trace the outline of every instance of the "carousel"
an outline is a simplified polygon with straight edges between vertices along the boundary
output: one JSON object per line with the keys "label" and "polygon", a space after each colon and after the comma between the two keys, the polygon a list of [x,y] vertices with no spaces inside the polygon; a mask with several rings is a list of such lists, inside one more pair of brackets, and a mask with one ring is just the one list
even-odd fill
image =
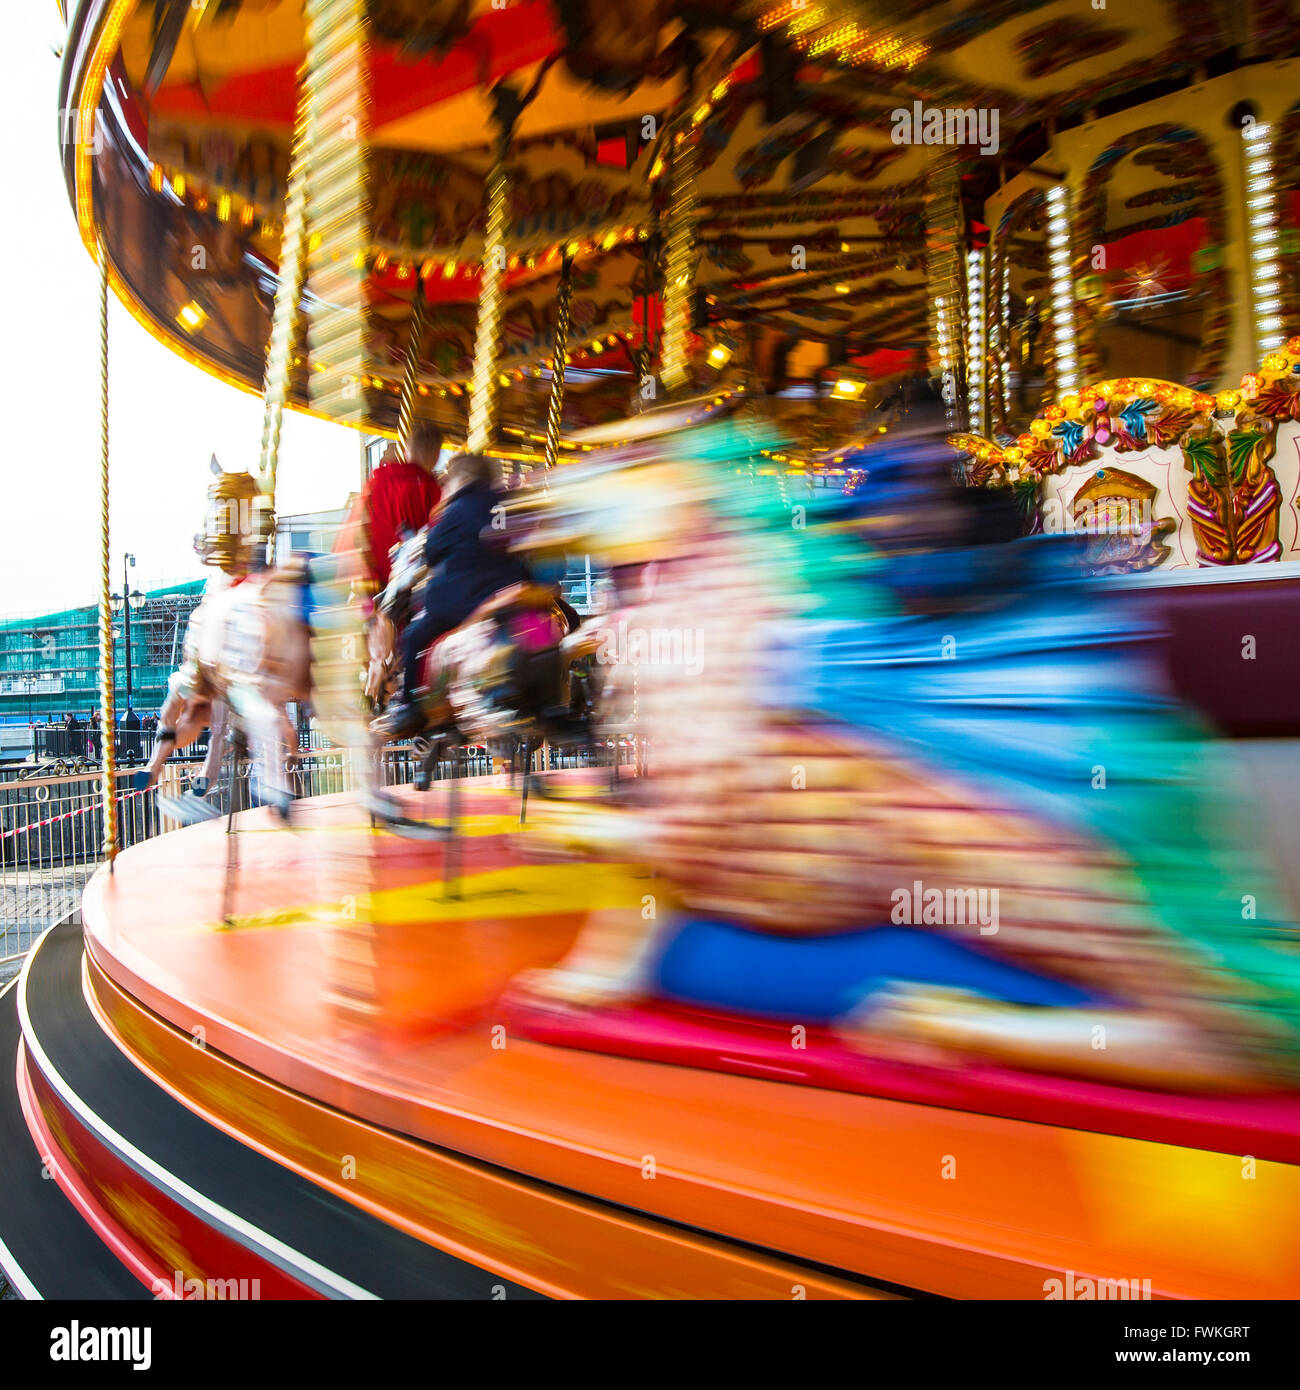
{"label": "carousel", "polygon": [[[112,508],[108,296],[193,366],[265,401],[260,458],[211,480],[202,554],[214,574],[171,690],[157,766],[135,779],[104,769],[105,856],[76,923],[52,928],[0,1003],[5,1058],[0,1264],[25,1296],[343,1298],[1283,1298],[1300,1290],[1300,1004],[1294,871],[1218,777],[1205,719],[1234,734],[1294,734],[1291,623],[1300,545],[1300,148],[1295,17],[1286,4],[876,4],[861,0],[597,4],[584,0],[87,0],[69,5],[59,136],[72,212],[101,277],[104,553]],[[419,556],[398,554],[385,588],[347,551],[273,566],[277,481],[283,411],[306,411],[409,452],[422,426],[492,471],[506,544],[535,577],[486,602],[430,654],[418,756],[395,766],[374,729]],[[946,591],[914,536],[961,556],[997,549],[953,538],[968,505],[1046,556],[1060,538],[1096,588],[1064,600],[1045,560],[973,565]],[[309,702],[334,747],[345,790],[302,796],[286,707]],[[1169,604],[1185,718],[1148,677],[1135,594]],[[926,377],[950,466],[918,483],[912,469]],[[548,582],[580,556],[603,578],[605,602],[577,615]],[[125,795],[152,796],[163,833],[118,853],[116,816]],[[212,755],[192,786],[165,757],[210,725]],[[102,706],[114,720],[106,563]],[[497,771],[469,777],[464,748],[487,748]]]}

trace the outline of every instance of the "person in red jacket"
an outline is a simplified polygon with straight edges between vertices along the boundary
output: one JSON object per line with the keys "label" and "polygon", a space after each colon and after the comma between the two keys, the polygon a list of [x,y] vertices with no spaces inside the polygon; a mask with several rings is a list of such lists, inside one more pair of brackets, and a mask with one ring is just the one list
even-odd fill
{"label": "person in red jacket", "polygon": [[354,513],[340,540],[343,549],[358,548],[377,593],[388,584],[391,565],[390,552],[406,532],[417,533],[428,521],[442,494],[433,474],[442,449],[442,435],[438,425],[424,419],[415,423],[406,459],[400,458],[391,447],[366,483]]}

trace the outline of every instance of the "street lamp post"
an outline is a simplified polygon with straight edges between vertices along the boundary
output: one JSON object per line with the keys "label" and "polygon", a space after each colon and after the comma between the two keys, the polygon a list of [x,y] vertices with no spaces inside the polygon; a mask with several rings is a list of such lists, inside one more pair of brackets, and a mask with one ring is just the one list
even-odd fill
{"label": "street lamp post", "polygon": [[131,713],[133,702],[132,679],[131,626],[131,610],[140,608],[145,603],[145,596],[141,591],[130,589],[129,583],[128,566],[135,567],[136,557],[128,552],[123,554],[123,585],[121,594],[111,594],[110,599],[113,610],[123,612],[124,618],[125,652],[125,688],[127,713]]}

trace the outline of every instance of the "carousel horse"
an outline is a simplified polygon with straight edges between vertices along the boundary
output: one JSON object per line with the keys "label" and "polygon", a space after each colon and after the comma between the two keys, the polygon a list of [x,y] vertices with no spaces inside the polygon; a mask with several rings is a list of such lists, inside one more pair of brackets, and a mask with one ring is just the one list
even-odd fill
{"label": "carousel horse", "polygon": [[260,798],[285,818],[293,796],[284,761],[298,740],[286,706],[311,699],[310,629],[304,617],[306,574],[299,565],[253,572],[237,578],[214,576],[187,624],[183,663],[169,680],[154,754],[148,769],[146,785],[155,786],[168,756],[189,746],[211,724],[210,750],[199,780],[188,797],[169,801],[166,810],[182,819],[203,819],[220,813],[204,799],[216,784],[227,721],[244,732],[257,769]]}
{"label": "carousel horse", "polygon": [[[417,739],[425,754],[414,783],[419,791],[427,789],[443,752],[475,743],[485,746],[496,757],[523,765],[523,801],[526,808],[531,757],[545,739],[590,741],[595,693],[591,639],[576,611],[563,601],[557,585],[524,581],[492,594],[456,629],[443,635],[424,653],[420,705],[426,726]],[[366,695],[379,705],[395,687],[399,673],[399,635],[416,614],[427,573],[424,557],[427,528],[394,547],[390,581],[378,598],[370,627]]]}
{"label": "carousel horse", "polygon": [[144,780],[147,786],[157,785],[166,758],[192,744],[205,726],[211,725],[211,741],[205,767],[187,795],[165,800],[165,812],[184,822],[210,818],[220,813],[208,799],[218,780],[227,731],[252,755],[255,797],[286,821],[294,795],[287,762],[298,744],[288,705],[311,702],[336,742],[350,749],[362,800],[376,818],[393,828],[405,828],[406,820],[380,788],[375,743],[365,726],[360,705],[364,642],[359,605],[353,600],[357,569],[351,557],[294,558],[279,567],[262,567],[253,562],[257,482],[247,473],[224,473],[214,458],[206,529],[195,541],[201,557],[218,568],[187,625],[182,666],[170,677],[154,753]]}
{"label": "carousel horse", "polygon": [[459,627],[439,638],[425,653],[420,707],[425,719],[423,763],[416,776],[417,789],[426,789],[443,751],[476,743],[523,770],[521,819],[526,811],[532,756],[545,740],[589,742],[594,698],[590,640],[575,612],[561,600],[557,586],[527,582],[516,584],[489,597]]}
{"label": "carousel horse", "polygon": [[[511,987],[514,1027],[559,1009],[571,1036],[582,1037],[582,1018],[658,1000],[737,1018],[826,1027],[864,1056],[951,1063],[973,1059],[1100,1080],[1188,1090],[1271,1088],[1300,1080],[1300,958],[1287,904],[1246,830],[1208,741],[1186,722],[1161,687],[1148,630],[1074,581],[1052,540],[975,545],[963,492],[949,485],[947,451],[926,443],[867,453],[862,497],[822,518],[738,465],[756,452],[752,432],[724,422],[636,445],[553,485],[537,529],[558,523],[565,539],[615,564],[631,547],[660,554],[654,591],[618,616],[628,633],[643,633],[638,716],[654,747],[654,765],[629,804],[587,816],[561,807],[549,831],[568,847],[647,865],[656,873],[655,912],[595,913],[569,956],[552,970],[530,972]],[[686,612],[696,627],[690,648],[665,641]]]}
{"label": "carousel horse", "polygon": [[209,732],[208,748],[202,766],[179,797],[159,796],[159,804],[164,813],[187,824],[195,820],[212,818],[216,813],[214,804],[207,799],[219,786],[228,722],[225,702],[219,699],[189,699],[173,688],[169,679],[168,691],[163,703],[155,746],[142,780],[143,789],[158,785],[164,763],[172,756],[192,746],[206,728]]}

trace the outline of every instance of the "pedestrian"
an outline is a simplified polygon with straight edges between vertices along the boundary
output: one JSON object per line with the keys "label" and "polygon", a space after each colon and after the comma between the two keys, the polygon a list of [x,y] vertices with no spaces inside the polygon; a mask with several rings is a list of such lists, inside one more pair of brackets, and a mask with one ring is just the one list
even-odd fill
{"label": "pedestrian", "polygon": [[84,749],[84,727],[82,723],[74,712],[69,712],[65,723],[60,754],[69,757],[75,757],[80,756]]}

